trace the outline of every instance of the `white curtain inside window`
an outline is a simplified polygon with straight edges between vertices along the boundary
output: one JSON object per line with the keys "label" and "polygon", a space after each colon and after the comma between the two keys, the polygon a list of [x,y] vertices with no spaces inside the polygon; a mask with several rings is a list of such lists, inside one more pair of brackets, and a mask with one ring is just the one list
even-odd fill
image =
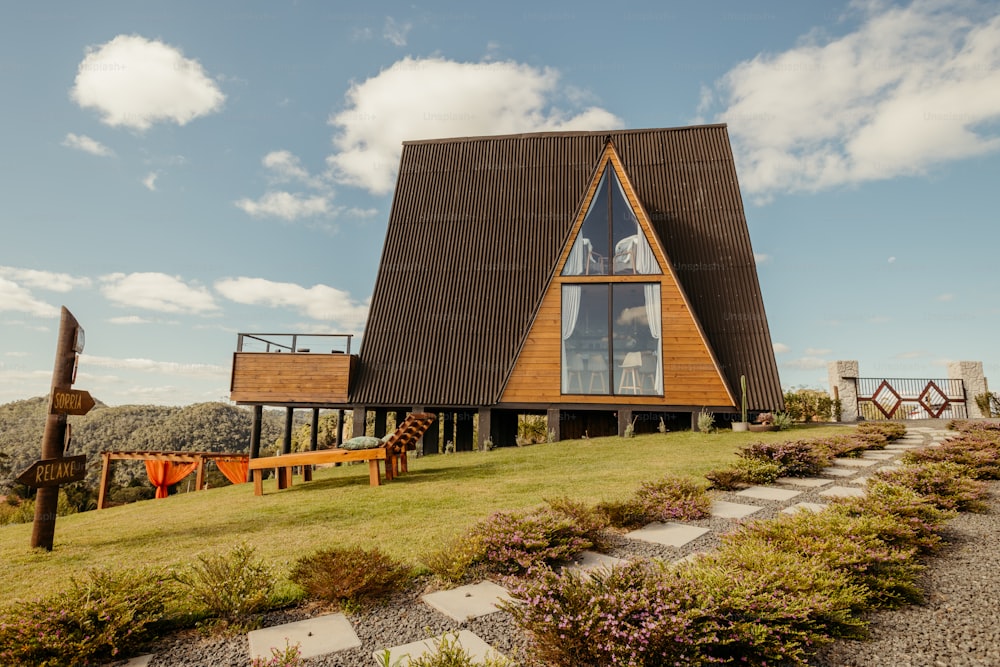
{"label": "white curtain inside window", "polygon": [[562,393],[569,393],[570,366],[567,362],[566,342],[573,334],[579,316],[581,296],[581,285],[562,285],[562,309],[561,313],[562,351],[561,367],[562,371]]}
{"label": "white curtain inside window", "polygon": [[650,335],[656,342],[655,356],[656,360],[656,370],[654,378],[654,394],[663,395],[663,368],[661,332],[662,328],[660,290],[660,284],[645,284],[644,289],[644,294],[646,314]]}
{"label": "white curtain inside window", "polygon": [[[584,263],[585,259],[589,259],[589,248],[585,248],[585,241],[582,234],[578,235],[565,264],[562,274],[572,276],[583,275],[584,271]],[[589,246],[589,241],[586,245]]]}
{"label": "white curtain inside window", "polygon": [[[638,219],[629,205],[629,213],[631,218],[635,221],[636,227],[636,233],[634,246],[632,252],[635,252],[635,274],[657,274],[661,273],[660,269],[655,257],[639,223]],[[616,178],[614,181],[622,198],[625,203],[629,201],[622,187],[620,180]]]}

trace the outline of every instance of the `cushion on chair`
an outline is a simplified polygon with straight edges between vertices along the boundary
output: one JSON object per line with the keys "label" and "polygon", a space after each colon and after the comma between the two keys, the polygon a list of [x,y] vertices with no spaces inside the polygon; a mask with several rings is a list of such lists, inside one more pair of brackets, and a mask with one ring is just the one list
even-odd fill
{"label": "cushion on chair", "polygon": [[371,449],[380,447],[384,444],[380,438],[368,436],[358,436],[350,439],[341,444],[341,448],[351,450],[356,450]]}

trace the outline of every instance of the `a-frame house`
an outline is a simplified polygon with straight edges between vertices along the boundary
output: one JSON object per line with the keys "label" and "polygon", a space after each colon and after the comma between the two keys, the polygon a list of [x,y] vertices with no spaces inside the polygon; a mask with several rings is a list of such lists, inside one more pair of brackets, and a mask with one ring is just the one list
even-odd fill
{"label": "a-frame house", "polygon": [[472,448],[473,417],[478,417],[479,443],[514,444],[518,413],[546,414],[557,438],[619,434],[629,422],[639,431],[654,429],[662,416],[672,428],[689,426],[700,409],[733,414],[739,409],[741,375],[747,376],[750,411],[781,410],[782,394],[726,126],[712,125],[669,129],[549,133],[405,142],[382,258],[348,402],[358,431],[368,410],[384,423],[385,413],[416,410],[440,413],[442,432],[427,437],[436,452],[439,440],[452,440],[461,449]]}

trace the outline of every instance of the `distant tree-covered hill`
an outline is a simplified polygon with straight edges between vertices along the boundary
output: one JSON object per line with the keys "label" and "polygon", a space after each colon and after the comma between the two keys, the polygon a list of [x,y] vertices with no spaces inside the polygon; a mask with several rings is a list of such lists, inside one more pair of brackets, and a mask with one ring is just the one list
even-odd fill
{"label": "distant tree-covered hill", "polygon": [[[98,484],[101,465],[100,452],[107,450],[208,451],[247,452],[249,448],[252,414],[250,409],[219,402],[203,403],[180,407],[133,405],[110,407],[99,402],[86,416],[69,417],[72,437],[68,455],[88,454],[87,486],[94,487]],[[0,496],[9,489],[15,477],[39,458],[48,404],[47,396],[0,405]],[[262,425],[262,449],[271,446],[282,438],[285,410],[265,410]],[[138,477],[145,477],[144,467],[138,464],[124,465],[115,464],[115,482],[125,486]],[[295,416],[296,436],[310,417],[308,411],[296,411]]]}

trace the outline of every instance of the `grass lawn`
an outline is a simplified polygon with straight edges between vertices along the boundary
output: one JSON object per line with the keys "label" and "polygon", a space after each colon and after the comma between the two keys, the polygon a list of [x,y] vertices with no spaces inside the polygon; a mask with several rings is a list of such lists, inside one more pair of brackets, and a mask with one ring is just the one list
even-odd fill
{"label": "grass lawn", "polygon": [[701,478],[705,472],[733,461],[737,448],[754,442],[784,440],[847,432],[848,428],[831,426],[774,433],[679,433],[642,435],[630,440],[613,437],[409,459],[409,474],[382,486],[368,487],[368,464],[317,470],[313,482],[302,484],[297,476],[293,488],[276,492],[273,479],[265,483],[265,497],[255,497],[249,483],[58,518],[53,552],[30,549],[31,523],[0,527],[0,555],[5,569],[0,594],[0,604],[46,594],[64,589],[69,577],[93,566],[184,565],[201,553],[226,551],[243,540],[255,545],[259,553],[284,573],[295,560],[320,548],[343,546],[379,547],[393,557],[417,565],[421,555],[438,550],[491,512],[537,506],[549,498],[564,496],[590,503],[628,497],[641,482],[671,474]]}

